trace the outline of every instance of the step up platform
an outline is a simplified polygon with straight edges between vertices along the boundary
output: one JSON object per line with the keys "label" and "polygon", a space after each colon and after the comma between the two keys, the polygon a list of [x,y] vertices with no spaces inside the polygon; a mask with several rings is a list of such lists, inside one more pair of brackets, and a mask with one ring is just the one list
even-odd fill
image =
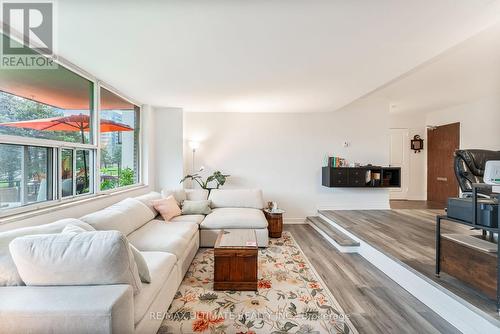
{"label": "step up platform", "polygon": [[311,216],[306,218],[306,222],[316,230],[341,252],[349,253],[352,252],[357,252],[360,245],[360,242],[352,238],[335,227],[327,221],[322,218],[318,216]]}
{"label": "step up platform", "polygon": [[500,322],[468,302],[457,296],[393,256],[370,244],[336,222],[319,210],[318,216],[307,217],[306,222],[317,231],[340,252],[349,253],[357,253],[383,272],[391,279],[455,327],[461,332],[467,334],[500,333]]}

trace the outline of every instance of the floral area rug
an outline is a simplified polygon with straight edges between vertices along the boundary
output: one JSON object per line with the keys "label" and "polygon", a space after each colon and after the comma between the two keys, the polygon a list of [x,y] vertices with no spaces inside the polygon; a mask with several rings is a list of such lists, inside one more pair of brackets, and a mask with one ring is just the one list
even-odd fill
{"label": "floral area rug", "polygon": [[263,333],[267,334],[358,333],[353,326],[292,237],[290,233],[284,232],[282,238],[270,240],[270,246],[265,249],[259,249],[258,269],[259,279],[257,292],[239,291],[213,291],[213,249],[200,249],[192,263],[171,305],[157,334],[197,333],[226,334],[234,333],[249,334]]}

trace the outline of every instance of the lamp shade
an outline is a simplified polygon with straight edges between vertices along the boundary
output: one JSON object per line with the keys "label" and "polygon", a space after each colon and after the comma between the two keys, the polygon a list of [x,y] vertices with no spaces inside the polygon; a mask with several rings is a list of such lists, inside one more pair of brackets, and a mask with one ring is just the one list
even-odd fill
{"label": "lamp shade", "polygon": [[191,149],[195,150],[199,148],[200,146],[200,142],[196,141],[189,141],[189,145]]}

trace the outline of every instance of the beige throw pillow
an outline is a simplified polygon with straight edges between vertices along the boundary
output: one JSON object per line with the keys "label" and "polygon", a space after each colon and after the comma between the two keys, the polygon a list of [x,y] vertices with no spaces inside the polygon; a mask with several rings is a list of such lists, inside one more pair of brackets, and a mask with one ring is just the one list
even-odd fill
{"label": "beige throw pillow", "polygon": [[153,201],[153,204],[154,208],[158,211],[165,221],[168,221],[174,217],[178,216],[182,214],[181,210],[178,205],[176,199],[171,195],[165,198]]}

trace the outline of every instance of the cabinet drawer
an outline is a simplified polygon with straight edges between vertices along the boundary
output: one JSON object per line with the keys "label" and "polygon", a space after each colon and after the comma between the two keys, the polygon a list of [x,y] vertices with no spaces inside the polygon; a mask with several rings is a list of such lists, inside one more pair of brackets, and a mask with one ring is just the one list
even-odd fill
{"label": "cabinet drawer", "polygon": [[332,186],[346,186],[349,184],[348,180],[348,170],[346,169],[333,169],[331,173],[331,182]]}
{"label": "cabinet drawer", "polygon": [[351,186],[358,187],[365,186],[366,180],[366,170],[360,169],[350,169],[348,175],[349,173],[349,185]]}

